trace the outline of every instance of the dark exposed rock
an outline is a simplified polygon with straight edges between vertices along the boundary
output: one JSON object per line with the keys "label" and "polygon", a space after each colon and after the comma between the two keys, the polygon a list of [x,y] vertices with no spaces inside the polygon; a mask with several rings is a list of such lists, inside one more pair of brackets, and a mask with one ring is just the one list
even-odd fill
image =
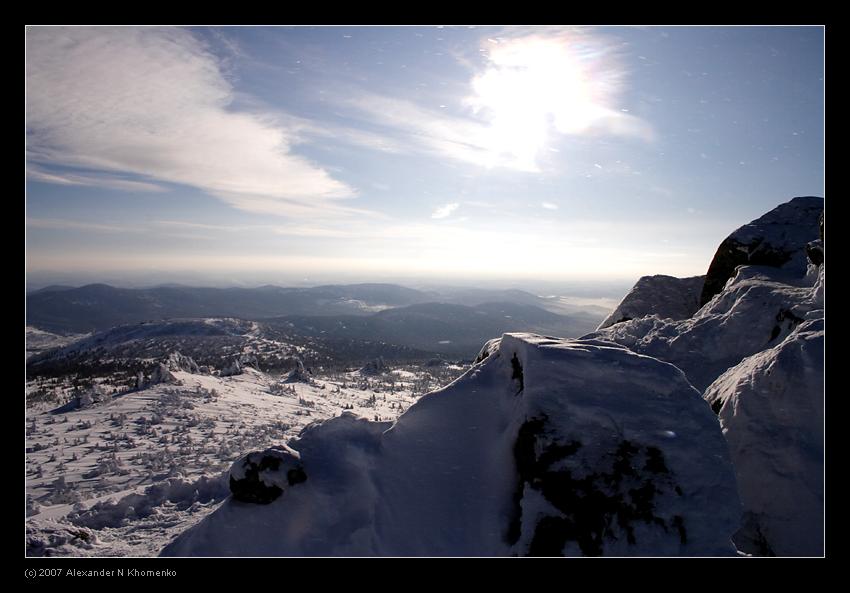
{"label": "dark exposed rock", "polygon": [[366,363],[359,371],[363,375],[373,376],[382,374],[388,370],[382,356]]}
{"label": "dark exposed rock", "polygon": [[231,363],[221,369],[220,373],[219,373],[221,377],[233,376],[242,374],[243,368],[241,361],[237,359],[230,362]]}
{"label": "dark exposed rock", "polygon": [[[553,440],[553,432],[546,415],[527,420],[520,428],[513,448],[518,478],[514,499],[514,509],[505,539],[511,546],[519,540],[523,521],[536,521],[527,554],[531,556],[561,556],[568,541],[576,543],[584,556],[601,556],[605,540],[624,536],[630,546],[637,543],[635,526],[642,523],[677,533],[682,544],[687,544],[687,530],[683,517],[678,515],[666,518],[656,511],[656,497],[673,495],[683,496],[683,492],[668,467],[661,449],[624,439],[603,459],[596,464],[594,470],[576,471],[575,466],[564,465],[564,461],[579,453],[583,444],[575,440],[564,443]],[[526,518],[522,516],[522,500],[528,488],[538,491],[560,514]]]}
{"label": "dark exposed rock", "polygon": [[517,394],[521,393],[524,388],[524,379],[522,366],[515,353],[511,359],[512,371],[512,380],[517,380],[519,387]]}
{"label": "dark exposed rock", "polygon": [[306,481],[307,477],[301,464],[299,454],[286,446],[270,448],[260,452],[253,452],[237,460],[231,468],[229,483],[231,492],[237,501],[259,504],[267,504],[275,500],[288,488]]}
{"label": "dark exposed rock", "polygon": [[820,240],[813,241],[807,244],[806,249],[806,254],[813,265],[818,266],[824,264],[824,250],[823,241],[819,239]]}
{"label": "dark exposed rock", "polygon": [[309,369],[306,369],[302,361],[296,358],[296,365],[287,375],[284,381],[286,383],[304,382],[309,383],[313,380]]}
{"label": "dark exposed rock", "polygon": [[700,298],[700,306],[705,305],[714,295],[718,294],[740,265],[756,265],[782,268],[804,275],[808,261],[806,247],[808,243],[818,238],[822,228],[821,224],[824,201],[821,197],[797,197],[733,232],[719,247],[709,267]]}

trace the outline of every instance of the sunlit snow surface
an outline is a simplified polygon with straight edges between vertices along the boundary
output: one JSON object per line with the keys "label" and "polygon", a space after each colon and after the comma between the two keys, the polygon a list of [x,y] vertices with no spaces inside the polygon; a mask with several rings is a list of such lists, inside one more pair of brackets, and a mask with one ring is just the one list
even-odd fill
{"label": "sunlit snow surface", "polygon": [[51,414],[56,405],[29,407],[26,422],[28,518],[27,523],[28,555],[155,556],[168,540],[213,510],[229,492],[224,474],[234,459],[247,451],[285,442],[312,421],[335,417],[344,410],[371,419],[394,419],[426,389],[439,386],[431,372],[449,379],[461,370],[444,367],[423,372],[412,366],[371,378],[354,372],[309,382],[281,383],[278,379],[246,367],[244,374],[227,377],[172,371],[181,385],[157,384],[146,389],[119,394],[86,408]]}

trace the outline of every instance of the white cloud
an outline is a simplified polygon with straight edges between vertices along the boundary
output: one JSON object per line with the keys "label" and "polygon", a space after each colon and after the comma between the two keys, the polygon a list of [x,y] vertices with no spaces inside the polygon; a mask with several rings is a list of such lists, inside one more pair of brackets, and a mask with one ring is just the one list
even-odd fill
{"label": "white cloud", "polygon": [[[177,28],[68,28],[36,27],[26,30],[26,104],[28,161],[44,165],[57,164],[102,172],[141,175],[148,185],[161,181],[197,187],[240,209],[282,215],[299,215],[322,212],[325,216],[353,212],[338,201],[356,193],[323,169],[290,151],[293,139],[286,129],[261,114],[232,111],[233,88],[223,75],[218,60],[193,34]],[[83,183],[82,177],[56,176],[54,183]],[[95,183],[96,176],[88,175],[86,184]]]}
{"label": "white cloud", "polygon": [[556,210],[558,209],[558,205],[554,203],[550,202],[545,202],[545,201],[541,203],[541,207],[548,210]]}
{"label": "white cloud", "polygon": [[433,219],[441,219],[446,218],[452,214],[459,207],[459,203],[451,203],[438,207],[433,213],[431,217]]}

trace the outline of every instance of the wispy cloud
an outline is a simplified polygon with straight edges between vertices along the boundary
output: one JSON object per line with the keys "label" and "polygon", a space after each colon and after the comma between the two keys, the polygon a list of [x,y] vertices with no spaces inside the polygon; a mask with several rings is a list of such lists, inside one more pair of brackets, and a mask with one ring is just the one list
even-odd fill
{"label": "wispy cloud", "polygon": [[454,211],[458,209],[459,205],[458,203],[450,203],[439,207],[432,213],[431,218],[434,219],[441,219],[446,218],[451,215]]}
{"label": "wispy cloud", "polygon": [[[26,30],[26,104],[28,161],[45,166],[55,164],[111,174],[134,174],[150,180],[182,184],[199,188],[240,209],[279,215],[302,215],[308,211],[326,216],[357,212],[338,201],[355,195],[355,190],[332,177],[326,170],[291,151],[292,135],[265,114],[232,110],[233,89],[222,73],[219,61],[201,41],[185,30],[173,28],[34,28]],[[57,183],[116,185],[122,181],[93,175],[62,175],[35,168],[36,178]]]}
{"label": "wispy cloud", "polygon": [[30,228],[53,230],[74,230],[90,232],[115,233],[140,232],[144,229],[127,225],[94,223],[62,219],[48,218],[26,218],[26,226]]}
{"label": "wispy cloud", "polygon": [[556,210],[559,208],[557,204],[551,202],[547,202],[545,201],[541,203],[541,207],[548,210]]}
{"label": "wispy cloud", "polygon": [[106,174],[101,175],[60,172],[49,172],[35,165],[28,165],[26,172],[28,178],[41,182],[63,185],[70,185],[102,187],[127,191],[154,192],[161,192],[165,189],[157,184],[121,178]]}

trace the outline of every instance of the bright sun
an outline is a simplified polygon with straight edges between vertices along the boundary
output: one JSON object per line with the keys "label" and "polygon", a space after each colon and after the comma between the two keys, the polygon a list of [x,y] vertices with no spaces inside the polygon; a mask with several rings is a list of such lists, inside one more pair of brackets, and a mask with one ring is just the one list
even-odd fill
{"label": "bright sun", "polygon": [[509,164],[515,168],[537,170],[537,157],[547,143],[551,128],[562,134],[579,134],[588,130],[599,120],[612,117],[615,113],[605,105],[615,90],[610,72],[599,69],[599,51],[589,51],[586,45],[581,46],[562,38],[527,37],[495,43],[489,50],[489,65],[485,72],[472,80],[474,95],[468,101],[477,115],[486,119],[489,124],[480,143],[489,153],[491,166]]}

